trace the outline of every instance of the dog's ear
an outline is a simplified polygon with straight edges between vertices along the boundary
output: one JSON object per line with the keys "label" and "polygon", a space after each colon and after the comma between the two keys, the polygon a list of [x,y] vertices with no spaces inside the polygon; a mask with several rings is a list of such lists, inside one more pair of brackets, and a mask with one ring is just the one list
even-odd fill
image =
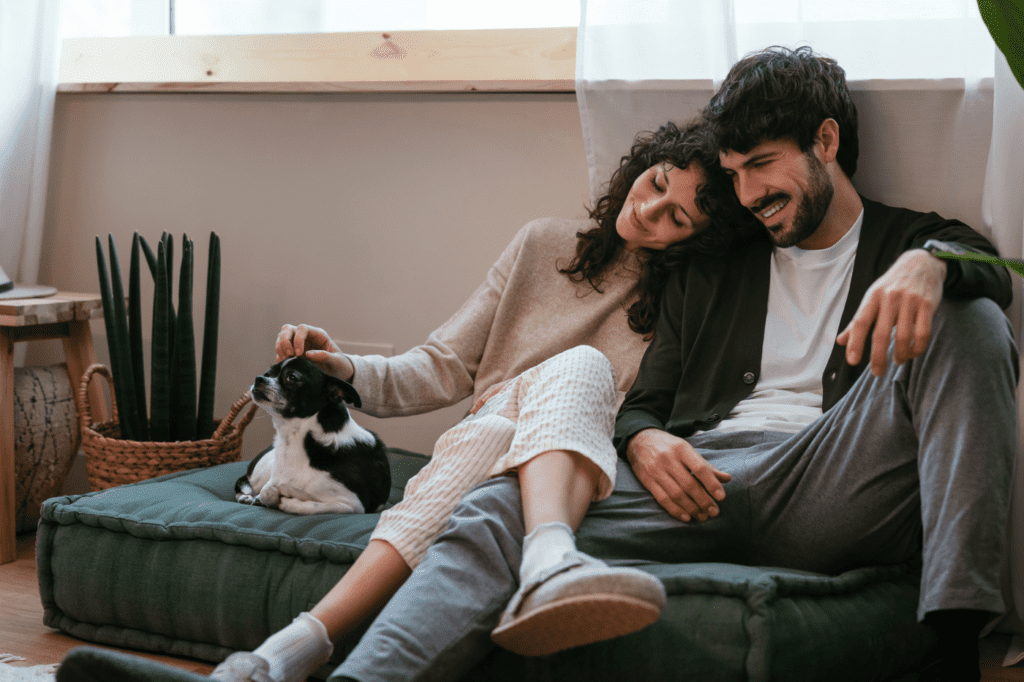
{"label": "dog's ear", "polygon": [[335,377],[328,377],[328,390],[330,398],[337,402],[348,402],[357,408],[361,408],[361,399],[355,388],[349,383]]}

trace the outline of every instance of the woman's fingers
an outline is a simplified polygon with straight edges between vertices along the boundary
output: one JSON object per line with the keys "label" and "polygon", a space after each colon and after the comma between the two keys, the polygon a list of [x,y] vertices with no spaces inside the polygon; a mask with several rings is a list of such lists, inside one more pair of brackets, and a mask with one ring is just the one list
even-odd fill
{"label": "woman's fingers", "polygon": [[324,329],[305,324],[295,325],[286,324],[282,328],[277,337],[275,344],[275,350],[278,362],[289,357],[301,356],[312,350],[323,351],[331,353],[340,353],[340,350]]}
{"label": "woman's fingers", "polygon": [[292,340],[296,331],[296,327],[292,325],[286,324],[282,328],[278,335],[275,343],[276,361],[279,362],[287,358],[295,355],[294,348]]}

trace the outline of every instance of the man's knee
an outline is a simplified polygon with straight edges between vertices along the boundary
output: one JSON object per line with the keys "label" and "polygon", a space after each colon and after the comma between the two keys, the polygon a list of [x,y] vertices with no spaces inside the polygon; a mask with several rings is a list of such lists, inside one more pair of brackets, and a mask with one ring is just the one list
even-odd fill
{"label": "man's knee", "polygon": [[481,483],[470,490],[454,509],[445,535],[456,534],[473,536],[477,540],[484,536],[506,535],[521,540],[523,533],[522,507],[520,487],[517,478],[502,476]]}
{"label": "man's knee", "polygon": [[990,362],[1007,361],[1014,367],[1016,380],[1018,353],[1012,329],[1006,316],[994,301],[987,298],[971,299],[944,299],[937,310],[932,323],[933,342],[956,356],[953,361],[967,362],[974,361]]}

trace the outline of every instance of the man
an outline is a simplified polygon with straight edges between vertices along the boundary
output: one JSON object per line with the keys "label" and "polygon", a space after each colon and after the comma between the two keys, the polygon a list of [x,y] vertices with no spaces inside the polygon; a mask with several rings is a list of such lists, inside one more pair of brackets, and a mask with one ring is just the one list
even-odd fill
{"label": "man", "polygon": [[[987,618],[1003,610],[999,582],[1015,429],[1016,347],[1000,309],[1012,300],[1007,271],[980,263],[941,260],[934,251],[964,249],[995,254],[991,243],[960,222],[877,204],[858,195],[850,181],[857,162],[856,114],[839,65],[803,50],[770,49],[737,63],[704,113],[718,141],[721,161],[741,201],[765,224],[765,236],[723,259],[696,259],[672,278],[664,296],[658,330],[616,421],[616,445],[635,473],[622,466],[613,497],[593,505],[576,535],[580,550],[609,561],[724,561],[835,573],[856,565],[903,561],[924,550],[919,617],[936,629],[945,660],[930,669],[934,679],[979,679],[976,637]],[[515,480],[498,478],[471,492],[421,566],[388,606],[336,674],[354,679],[457,679],[490,650],[489,633],[514,590],[523,532]]]}
{"label": "man", "polygon": [[[694,263],[665,292],[665,318],[616,423],[616,441],[639,479],[676,518],[715,516],[729,502],[714,472],[726,469],[749,497],[756,519],[740,561],[828,572],[866,563],[893,562],[911,556],[923,542],[923,574],[919,618],[936,629],[944,658],[932,671],[952,679],[978,679],[976,635],[992,614],[1003,611],[999,585],[1010,467],[1015,439],[1016,352],[1004,321],[984,295],[1006,307],[1010,300],[1005,271],[934,258],[927,250],[992,250],[987,242],[955,221],[883,206],[859,196],[850,182],[857,162],[856,114],[838,65],[803,50],[771,49],[737,63],[705,112],[739,198],[765,225],[769,239],[722,263]],[[758,432],[793,435],[773,448],[758,450]],[[999,336],[998,347],[976,346],[987,333]]]}

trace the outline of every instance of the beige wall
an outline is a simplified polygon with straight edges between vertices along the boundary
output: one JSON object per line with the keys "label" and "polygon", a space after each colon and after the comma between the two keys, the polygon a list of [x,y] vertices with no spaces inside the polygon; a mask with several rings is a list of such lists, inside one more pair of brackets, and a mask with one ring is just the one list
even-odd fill
{"label": "beige wall", "polygon": [[[41,281],[64,290],[98,291],[93,237],[113,233],[126,271],[132,232],[138,230],[153,243],[164,229],[175,234],[178,255],[183,231],[196,238],[196,325],[200,334],[208,233],[215,229],[222,238],[223,263],[217,408],[218,417],[274,359],[272,343],[282,323],[310,322],[324,327],[341,341],[393,345],[397,353],[419,344],[473,292],[488,268],[522,223],[541,216],[581,217],[587,192],[587,174],[575,97],[567,94],[509,95],[468,94],[417,95],[60,94],[57,100]],[[465,403],[430,415],[389,420],[359,419],[391,445],[429,453],[435,438],[469,409]],[[245,434],[245,458],[271,442],[270,419],[260,416]],[[32,344],[27,364],[61,361],[56,345]],[[102,362],[107,357],[103,324],[92,326]],[[144,276],[146,299],[152,287]]]}

